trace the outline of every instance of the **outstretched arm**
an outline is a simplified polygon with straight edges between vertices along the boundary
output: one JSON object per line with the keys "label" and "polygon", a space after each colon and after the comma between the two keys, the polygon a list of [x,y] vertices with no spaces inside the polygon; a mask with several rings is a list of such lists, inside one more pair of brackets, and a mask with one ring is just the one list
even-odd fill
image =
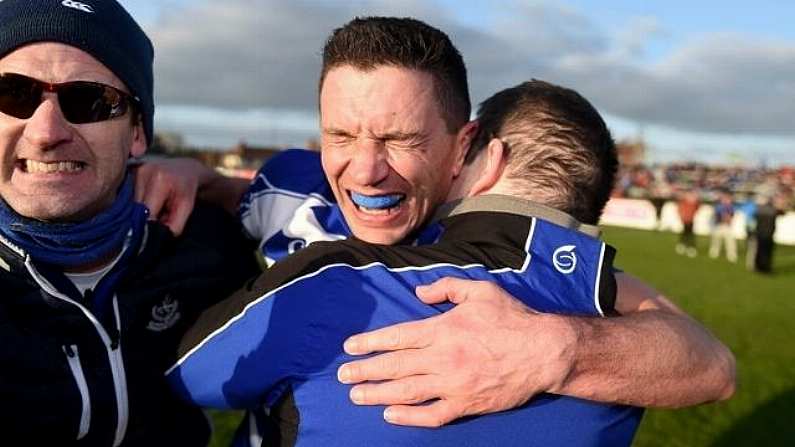
{"label": "outstretched arm", "polygon": [[[351,399],[358,404],[387,404],[385,418],[392,423],[404,425],[438,426],[463,416],[495,412],[515,407],[541,392],[564,394],[598,401],[655,407],[680,407],[729,398],[733,394],[735,385],[734,358],[730,351],[701,326],[652,289],[626,274],[619,274],[619,296],[615,307],[623,316],[611,318],[571,317],[533,312],[494,284],[447,278],[417,290],[418,296],[427,303],[449,300],[457,304],[452,310],[426,320],[401,324],[350,338],[345,345],[346,352],[359,355],[380,351],[388,351],[377,356],[343,365],[338,373],[343,383],[387,380],[379,384],[365,383],[351,388]],[[434,365],[435,373],[416,375],[414,365]],[[431,399],[438,399],[428,406],[410,406]]]}

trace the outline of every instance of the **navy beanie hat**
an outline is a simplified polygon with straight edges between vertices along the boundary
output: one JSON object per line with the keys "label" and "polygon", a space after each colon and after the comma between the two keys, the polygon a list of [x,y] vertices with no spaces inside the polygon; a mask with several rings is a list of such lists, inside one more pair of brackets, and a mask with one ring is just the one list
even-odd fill
{"label": "navy beanie hat", "polygon": [[0,0],[0,58],[26,44],[38,42],[58,42],[75,47],[91,55],[116,75],[140,102],[144,130],[148,144],[152,143],[154,110],[153,91],[153,63],[154,51],[150,40],[140,27],[123,7],[113,0]]}

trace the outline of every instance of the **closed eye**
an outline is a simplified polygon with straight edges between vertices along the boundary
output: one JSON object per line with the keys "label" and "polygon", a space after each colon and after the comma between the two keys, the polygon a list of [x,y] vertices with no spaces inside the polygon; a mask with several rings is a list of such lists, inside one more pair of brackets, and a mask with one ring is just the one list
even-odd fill
{"label": "closed eye", "polygon": [[337,129],[324,129],[323,134],[324,138],[328,143],[335,144],[339,144],[348,142],[355,139],[355,136],[345,131]]}

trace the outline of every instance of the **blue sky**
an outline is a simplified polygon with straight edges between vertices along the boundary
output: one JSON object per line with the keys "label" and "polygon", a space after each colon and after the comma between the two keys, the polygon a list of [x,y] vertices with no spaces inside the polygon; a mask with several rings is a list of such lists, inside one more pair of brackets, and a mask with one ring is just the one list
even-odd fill
{"label": "blue sky", "polygon": [[560,1],[398,1],[376,0],[344,1],[232,0],[209,2],[200,0],[121,0],[152,37],[156,47],[157,129],[181,132],[191,144],[206,146],[230,146],[241,139],[258,144],[300,145],[316,133],[315,87],[320,49],[326,34],[355,15],[412,15],[446,31],[461,50],[469,67],[473,102],[479,102],[493,92],[534,76],[577,89],[592,101],[605,116],[617,139],[642,136],[650,146],[650,161],[694,160],[718,163],[795,163],[795,26],[795,2],[684,1],[576,0]]}

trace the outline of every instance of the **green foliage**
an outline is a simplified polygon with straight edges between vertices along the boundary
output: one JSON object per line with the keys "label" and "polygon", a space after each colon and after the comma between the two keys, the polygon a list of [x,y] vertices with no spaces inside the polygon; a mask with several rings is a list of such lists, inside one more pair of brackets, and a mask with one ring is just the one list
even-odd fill
{"label": "green foliage", "polygon": [[[776,247],[773,275],[762,275],[746,271],[741,264],[730,264],[723,258],[713,260],[706,257],[707,239],[699,239],[699,256],[692,258],[676,255],[673,249],[678,235],[607,227],[603,238],[618,249],[617,266],[649,282],[704,325],[732,349],[737,359],[739,383],[737,394],[727,402],[680,410],[648,410],[634,444],[638,447],[664,446],[669,447],[707,447],[795,445],[795,329],[795,247]],[[239,413],[212,412],[217,427],[211,446],[227,446],[240,417]]]}

